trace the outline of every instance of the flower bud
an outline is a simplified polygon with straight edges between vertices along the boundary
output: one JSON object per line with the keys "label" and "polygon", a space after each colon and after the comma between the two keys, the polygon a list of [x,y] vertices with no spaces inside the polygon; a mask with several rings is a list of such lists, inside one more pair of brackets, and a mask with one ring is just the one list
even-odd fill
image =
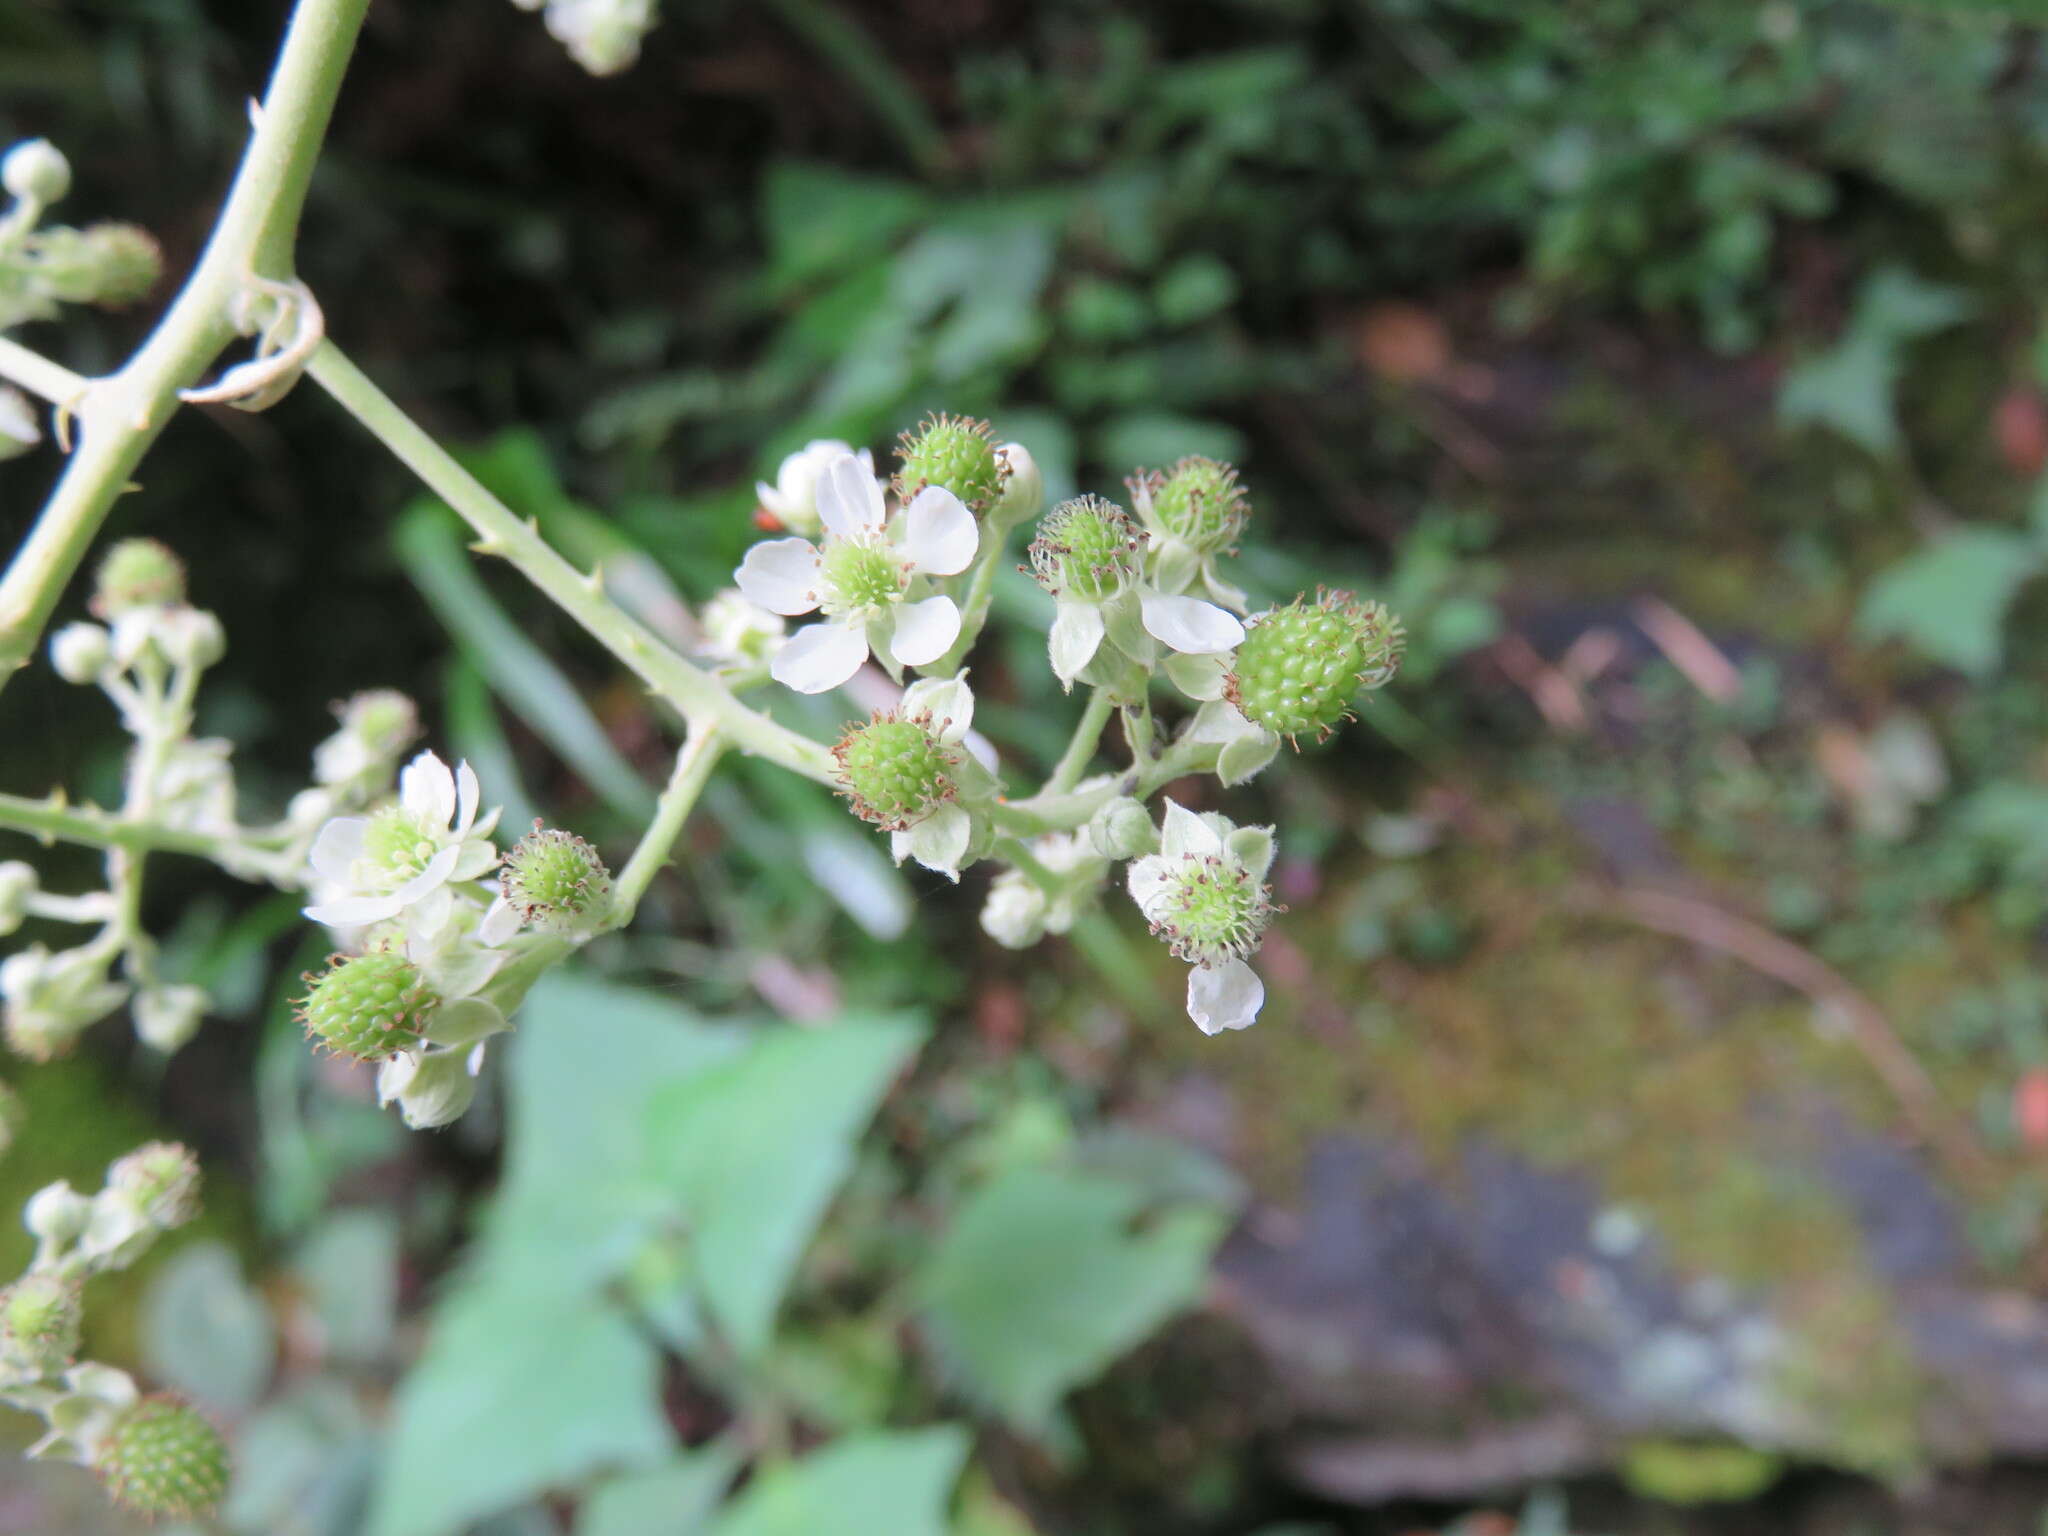
{"label": "flower bud", "polygon": [[0,1362],[44,1377],[61,1371],[73,1363],[80,1340],[83,1316],[82,1285],[46,1272],[30,1273],[0,1291]]}
{"label": "flower bud", "polygon": [[104,223],[91,226],[85,232],[86,251],[95,280],[86,301],[107,308],[121,308],[140,300],[155,287],[162,274],[163,260],[160,245],[146,229],[128,223]]}
{"label": "flower bud", "polygon": [[15,144],[0,161],[0,183],[11,197],[22,202],[47,206],[62,200],[70,190],[72,175],[68,160],[55,146],[41,138]]}
{"label": "flower bud", "polygon": [[1125,589],[1137,573],[1145,537],[1121,508],[1101,497],[1086,495],[1061,503],[1047,515],[1029,549],[1031,573],[1048,594],[1061,600],[1094,604],[1104,603]]}
{"label": "flower bud", "polygon": [[195,1155],[179,1143],[150,1142],[116,1160],[108,1169],[106,1187],[152,1225],[166,1229],[183,1225],[199,1212],[200,1171]]}
{"label": "flower bud", "polygon": [[[785,457],[779,466],[775,485],[757,481],[756,490],[762,517],[757,519],[769,532],[779,530],[807,537],[815,536],[822,526],[815,499],[818,483],[828,466],[843,456],[857,456],[869,477],[873,474],[872,454],[864,448],[856,454],[851,445],[836,439],[811,440],[804,448]],[[707,632],[713,632],[708,610],[704,621]]]}
{"label": "flower bud", "polygon": [[1096,851],[1109,860],[1126,860],[1156,851],[1159,836],[1142,802],[1130,797],[1119,797],[1104,804],[1091,818],[1087,827],[1088,836]]}
{"label": "flower bud", "polygon": [[25,1205],[23,1218],[25,1227],[42,1244],[58,1248],[73,1243],[86,1229],[91,1216],[92,1202],[72,1189],[68,1181],[59,1181],[41,1188]]}
{"label": "flower bud", "polygon": [[225,653],[226,643],[222,625],[214,614],[206,610],[180,605],[170,609],[162,615],[157,630],[157,642],[168,660],[175,666],[195,670],[203,670],[217,663]]}
{"label": "flower bud", "polygon": [[877,713],[868,723],[852,727],[832,751],[838,765],[838,777],[856,815],[888,830],[903,830],[926,818],[957,794],[953,773],[960,759],[936,736],[929,716]]}
{"label": "flower bud", "polygon": [[939,414],[928,418],[915,432],[903,433],[899,439],[899,468],[894,482],[899,498],[907,504],[924,487],[934,485],[947,489],[979,517],[988,513],[1004,490],[1007,468],[993,441],[991,429],[985,421]]}
{"label": "flower bud", "polygon": [[111,620],[139,608],[183,603],[186,591],[184,566],[163,543],[149,538],[128,538],[115,543],[103,558],[96,573],[92,610],[102,619]]}
{"label": "flower bud", "polygon": [[1249,516],[1249,503],[1232,467],[1204,457],[1185,457],[1164,475],[1156,471],[1133,478],[1130,485],[1141,514],[1148,526],[1175,539],[1202,555],[1225,552],[1234,546]]}
{"label": "flower bud", "polygon": [[27,913],[28,900],[37,892],[39,885],[38,876],[31,865],[19,860],[0,861],[0,938],[11,934],[19,928]]}
{"label": "flower bud", "polygon": [[539,824],[502,857],[502,892],[507,903],[520,912],[523,921],[557,933],[591,932],[603,923],[611,908],[611,874],[593,846],[566,830],[542,828]]}
{"label": "flower bud", "polygon": [[1045,933],[1049,901],[1045,893],[1027,876],[1017,870],[1004,870],[993,882],[980,914],[980,925],[987,934],[1003,947],[1020,950],[1035,944]]}
{"label": "flower bud", "polygon": [[619,72],[636,62],[643,37],[656,22],[655,0],[550,0],[545,13],[545,26],[579,65],[592,75],[605,76]]}
{"label": "flower bud", "polygon": [[61,678],[72,684],[85,685],[96,682],[109,666],[112,659],[110,636],[105,627],[81,620],[65,626],[53,636],[50,647],[51,663]]}
{"label": "flower bud", "polygon": [[996,507],[989,516],[990,522],[1006,530],[1037,516],[1044,502],[1044,487],[1042,477],[1034,458],[1021,443],[1008,443],[998,449],[998,457],[1005,474],[1004,487]]}
{"label": "flower bud", "polygon": [[1291,740],[1309,730],[1324,740],[1340,721],[1350,718],[1350,701],[1360,689],[1380,686],[1394,675],[1405,645],[1404,627],[1381,604],[1355,602],[1349,592],[1319,592],[1314,603],[1302,599],[1251,618],[1225,683],[1225,696],[1252,723]]}
{"label": "flower bud", "polygon": [[54,954],[39,943],[0,960],[0,998],[5,998],[5,1033],[8,1044],[21,1055],[40,1062],[68,1051],[81,1033],[123,1003],[129,990],[109,977],[114,953],[90,945]]}
{"label": "flower bud", "polygon": [[441,1000],[416,965],[396,950],[380,950],[353,957],[334,956],[326,974],[302,978],[313,985],[297,1003],[298,1015],[310,1035],[332,1051],[361,1060],[375,1060],[414,1047]]}
{"label": "flower bud", "polygon": [[701,610],[700,621],[708,651],[716,658],[738,662],[764,663],[780,645],[787,631],[784,618],[756,605],[735,589],[724,589],[713,596]]}
{"label": "flower bud", "polygon": [[98,1447],[94,1464],[114,1501],[127,1510],[151,1518],[169,1516],[182,1519],[210,1513],[226,1494],[229,1470],[228,1448],[217,1429],[189,1403],[165,1393],[144,1398],[122,1413]]}
{"label": "flower bud", "polygon": [[211,1000],[205,989],[194,985],[181,984],[148,989],[138,994],[131,1007],[136,1034],[148,1045],[167,1054],[178,1050],[196,1033]]}
{"label": "flower bud", "polygon": [[379,1069],[378,1092],[380,1103],[398,1102],[405,1125],[411,1129],[434,1129],[450,1124],[465,1112],[476,1095],[477,1077],[470,1064],[475,1054],[468,1050],[405,1053],[392,1058]]}
{"label": "flower bud", "polygon": [[0,385],[0,462],[27,454],[40,443],[42,435],[36,406],[21,391],[10,386]]}

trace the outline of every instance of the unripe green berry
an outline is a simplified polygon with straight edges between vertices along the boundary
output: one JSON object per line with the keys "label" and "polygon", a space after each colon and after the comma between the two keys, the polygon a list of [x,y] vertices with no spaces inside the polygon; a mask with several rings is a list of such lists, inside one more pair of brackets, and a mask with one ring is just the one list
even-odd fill
{"label": "unripe green berry", "polygon": [[832,617],[870,618],[901,600],[910,580],[911,572],[897,553],[884,546],[850,540],[828,539],[823,550],[819,571],[822,594],[821,608]]}
{"label": "unripe green berry", "polygon": [[609,911],[612,885],[610,873],[595,849],[583,839],[564,830],[543,828],[537,821],[534,829],[503,856],[503,895],[509,904],[520,911],[524,921],[559,933],[594,927]]}
{"label": "unripe green berry", "polygon": [[1190,963],[1211,965],[1255,951],[1275,909],[1270,900],[1270,888],[1246,869],[1226,859],[1188,857],[1171,863],[1166,891],[1153,913],[1152,930],[1168,942],[1175,956]]}
{"label": "unripe green berry", "polygon": [[108,1169],[107,1187],[125,1196],[151,1223],[164,1228],[180,1226],[197,1214],[200,1172],[195,1155],[183,1144],[152,1141],[116,1160]]}
{"label": "unripe green berry", "polygon": [[1115,596],[1136,573],[1145,537],[1121,508],[1100,496],[1086,495],[1059,504],[1047,515],[1029,549],[1031,573],[1051,596],[1098,604]]}
{"label": "unripe green berry", "polygon": [[1233,467],[1204,457],[1192,456],[1179,460],[1168,473],[1150,472],[1131,481],[1133,492],[1149,510],[1151,523],[1204,555],[1228,551],[1234,545],[1249,515],[1249,502]]}
{"label": "unripe green berry", "polygon": [[47,206],[61,200],[70,191],[71,169],[65,156],[45,139],[20,142],[11,148],[0,162],[0,183],[11,197]]}
{"label": "unripe green berry", "polygon": [[99,617],[110,620],[129,610],[150,606],[160,606],[184,602],[186,591],[183,563],[163,544],[150,538],[129,538],[115,543],[103,558],[96,573],[95,592],[90,605]]}
{"label": "unripe green berry", "polygon": [[1406,642],[1401,623],[1378,603],[1359,604],[1346,592],[1319,592],[1314,603],[1302,599],[1251,618],[1225,681],[1225,695],[1250,721],[1290,740],[1310,730],[1321,740],[1350,715],[1350,702],[1360,689],[1380,686],[1394,675]]}
{"label": "unripe green berry", "polygon": [[941,414],[930,417],[915,431],[899,437],[899,469],[894,482],[899,498],[907,502],[927,485],[936,485],[951,492],[979,516],[988,512],[1002,491],[1006,473],[988,422]]}
{"label": "unripe green berry", "polygon": [[120,1416],[99,1447],[94,1464],[116,1504],[145,1517],[169,1516],[183,1518],[211,1512],[226,1494],[229,1470],[228,1450],[221,1434],[196,1409],[177,1397],[162,1393],[141,1399]]}
{"label": "unripe green berry", "polygon": [[29,1273],[0,1292],[0,1357],[7,1365],[45,1375],[55,1374],[72,1364],[79,1346],[83,1314],[82,1288],[78,1281],[64,1279],[52,1273]]}
{"label": "unripe green berry", "polygon": [[856,815],[885,829],[900,830],[920,820],[956,794],[951,770],[959,761],[934,734],[929,717],[877,714],[868,723],[854,726],[833,749],[839,779]]}
{"label": "unripe green berry", "polygon": [[324,976],[306,976],[312,987],[298,1003],[299,1016],[310,1035],[335,1052],[363,1060],[377,1060],[418,1044],[423,1027],[442,1002],[417,966],[396,950],[380,950],[353,957],[336,956]]}

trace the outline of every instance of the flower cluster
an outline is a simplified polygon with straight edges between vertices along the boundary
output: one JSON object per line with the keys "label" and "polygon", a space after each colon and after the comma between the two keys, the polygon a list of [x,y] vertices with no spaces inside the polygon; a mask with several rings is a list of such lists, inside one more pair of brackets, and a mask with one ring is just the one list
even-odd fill
{"label": "flower cluster", "polygon": [[81,228],[41,225],[42,214],[69,193],[71,170],[63,154],[45,140],[33,140],[14,145],[0,161],[0,183],[12,201],[0,221],[0,331],[28,321],[55,318],[63,304],[89,304],[116,309],[138,301],[153,288],[161,275],[162,257],[156,241],[145,231],[131,224],[101,223]]}
{"label": "flower cluster", "polygon": [[[52,667],[68,683],[97,688],[112,702],[133,742],[125,767],[123,804],[114,813],[80,808],[106,825],[205,841],[217,863],[244,877],[297,885],[315,834],[324,821],[387,793],[399,753],[418,729],[412,704],[396,692],[368,693],[339,707],[339,729],[315,750],[312,785],[294,798],[283,820],[266,826],[241,823],[229,742],[192,735],[201,678],[225,653],[224,633],[214,614],[188,603],[184,566],[154,539],[132,538],[112,544],[97,567],[89,607],[94,617],[58,628],[48,644]],[[135,922],[145,858],[115,839],[106,860],[106,889],[75,894],[46,891],[31,865],[0,861],[0,938],[14,933],[29,919],[93,929],[77,946],[57,949],[39,937],[0,960],[0,1016],[9,1046],[35,1061],[63,1054],[92,1025],[127,1004],[137,1036],[156,1050],[174,1052],[194,1034],[212,1004],[203,988],[161,976],[156,946]]]}
{"label": "flower cluster", "polygon": [[75,1462],[95,1469],[116,1502],[142,1517],[203,1517],[220,1503],[228,1483],[228,1453],[219,1431],[191,1405],[169,1394],[144,1396],[128,1373],[102,1363],[77,1361],[88,1281],[99,1273],[127,1268],[143,1255],[162,1233],[187,1223],[198,1211],[199,1169],[190,1151],[175,1143],[150,1143],[113,1162],[100,1192],[87,1198],[62,1181],[43,1188],[26,1204],[24,1222],[37,1244],[29,1270],[0,1292],[0,1399],[46,1419],[47,1432],[28,1449],[31,1457]]}
{"label": "flower cluster", "polygon": [[319,975],[308,974],[296,1009],[310,1039],[326,1050],[377,1066],[379,1100],[396,1103],[412,1128],[440,1127],[460,1116],[472,1101],[489,1039],[510,1029],[509,1019],[545,966],[604,928],[611,916],[611,876],[594,849],[572,834],[539,826],[502,856],[492,838],[500,811],[482,809],[480,783],[466,762],[452,769],[430,750],[417,755],[401,772],[398,797],[358,815],[333,817],[319,829],[310,853],[314,898],[305,915],[335,930],[348,944]]}
{"label": "flower cluster", "polygon": [[[889,832],[893,850],[953,879],[982,858],[1000,864],[981,913],[984,931],[1015,949],[1070,929],[1127,861],[1124,885],[1152,930],[1189,968],[1186,1011],[1205,1033],[1247,1027],[1262,1008],[1265,987],[1249,963],[1275,911],[1266,877],[1274,856],[1273,832],[1168,802],[1156,826],[1144,797],[1180,776],[1212,773],[1227,787],[1254,777],[1286,742],[1327,739],[1361,694],[1387,684],[1400,664],[1403,627],[1380,605],[1322,589],[1258,612],[1222,571],[1253,511],[1236,469],[1199,456],[1127,480],[1133,512],[1097,494],[1064,500],[1041,518],[1023,566],[1053,602],[1047,661],[1064,688],[1082,684],[1094,695],[1072,747],[1038,796],[1005,798],[994,753],[971,732],[974,698],[961,668],[987,612],[986,582],[1009,529],[1037,504],[1037,475],[1021,447],[998,447],[985,424],[939,415],[899,441],[897,473],[885,485],[868,455],[838,441],[813,442],[783,462],[773,484],[758,485],[764,525],[793,535],[754,546],[735,575],[742,599],[781,616],[822,612],[825,622],[757,643],[773,678],[805,693],[845,684],[871,654],[899,681],[906,667],[932,667],[939,675],[913,681],[894,705],[850,726],[832,752],[840,786],[854,814]],[[1130,767],[1084,779],[1110,713],[1121,713]],[[964,592],[948,580],[972,572]]]}

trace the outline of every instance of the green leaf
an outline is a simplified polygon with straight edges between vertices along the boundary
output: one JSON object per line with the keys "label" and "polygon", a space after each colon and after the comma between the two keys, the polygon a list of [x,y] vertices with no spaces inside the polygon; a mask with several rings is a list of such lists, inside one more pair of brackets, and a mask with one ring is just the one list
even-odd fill
{"label": "green leaf", "polygon": [[1137,467],[1168,467],[1184,456],[1201,455],[1227,462],[1239,462],[1245,445],[1241,433],[1226,424],[1192,418],[1168,412],[1152,411],[1122,415],[1104,424],[1095,435],[1093,457],[1099,465],[1119,476]]}
{"label": "green leaf", "polygon": [[463,1286],[439,1306],[426,1352],[399,1389],[387,1463],[370,1519],[371,1536],[456,1536],[467,1524],[549,1489],[573,1486],[601,1469],[645,1467],[663,1460],[673,1452],[673,1434],[659,1404],[659,1354],[641,1332],[594,1297],[576,1298],[532,1290],[525,1277],[498,1269],[490,1281]]}
{"label": "green leaf", "polygon": [[1022,1168],[982,1188],[963,1205],[920,1279],[927,1329],[968,1388],[1026,1433],[1047,1433],[1062,1395],[1096,1374],[1198,1296],[1211,1252],[1226,1227],[1222,1213],[1211,1206],[1179,1206],[1142,1226],[1135,1224],[1146,1199],[1139,1189],[1123,1182],[1049,1168]]}
{"label": "green leaf", "polygon": [[1969,527],[1949,534],[1881,573],[1864,597],[1855,623],[1859,634],[1870,639],[1901,638],[1926,658],[1980,677],[1996,669],[2002,654],[2001,626],[2019,587],[2039,571],[2042,558],[2032,540],[2011,531]]}
{"label": "green leaf", "polygon": [[1903,364],[1905,343],[1957,323],[1971,311],[1971,301],[1960,290],[1924,282],[1902,267],[1884,267],[1863,283],[1849,324],[1834,347],[1807,358],[1789,371],[1779,391],[1778,414],[1784,425],[1815,424],[1832,428],[1881,458],[1897,450],[1900,440],[1892,393]]}
{"label": "green leaf", "polygon": [[833,275],[887,248],[925,209],[923,194],[903,183],[853,176],[829,166],[785,162],[772,168],[765,177],[764,214],[771,260],[769,284],[778,290],[825,275]]}
{"label": "green leaf", "polygon": [[638,1253],[649,1229],[672,1213],[676,1198],[650,1161],[645,1128],[649,1103],[663,1087],[707,1069],[748,1048],[746,1031],[706,1025],[662,994],[612,986],[570,971],[545,976],[529,997],[511,1046],[510,1131],[501,1194],[489,1220],[489,1263],[516,1268],[530,1285],[592,1286],[623,1271]]}
{"label": "green leaf", "polygon": [[646,1122],[666,1188],[680,1204],[693,1241],[699,1283],[714,1319],[740,1352],[755,1355],[767,1344],[776,1308],[812,1232],[851,1164],[853,1145],[882,1096],[922,1039],[923,1027],[909,1018],[854,1018],[820,1030],[781,1029],[758,1034],[746,1054],[658,1092]]}
{"label": "green leaf", "polygon": [[716,1507],[738,1469],[741,1458],[736,1446],[721,1441],[684,1453],[680,1458],[651,1470],[599,1484],[584,1501],[575,1526],[576,1536],[692,1536]]}
{"label": "green leaf", "polygon": [[381,1211],[350,1210],[329,1217],[306,1242],[293,1268],[321,1324],[323,1353],[342,1360],[372,1362],[385,1354],[391,1342],[397,1306],[398,1231],[393,1217]]}
{"label": "green leaf", "polygon": [[759,1476],[711,1528],[710,1536],[946,1536],[945,1505],[968,1449],[966,1432],[953,1425],[910,1432],[870,1435],[840,1440],[794,1463],[777,1466]]}
{"label": "green leaf", "polygon": [[268,1305],[244,1283],[240,1261],[226,1244],[210,1240],[187,1245],[160,1269],[146,1294],[142,1307],[143,1355],[151,1374],[204,1406],[228,1414],[244,1413],[259,1400],[271,1376],[275,1355],[275,1331]]}

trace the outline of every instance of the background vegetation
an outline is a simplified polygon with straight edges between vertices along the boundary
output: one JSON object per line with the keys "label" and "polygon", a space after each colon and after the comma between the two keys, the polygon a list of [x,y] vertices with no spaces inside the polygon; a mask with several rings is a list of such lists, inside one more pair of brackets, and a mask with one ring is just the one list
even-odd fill
{"label": "background vegetation", "polygon": [[[201,873],[153,892],[179,961],[233,1005],[156,1081],[114,1024],[78,1060],[18,1071],[31,1129],[0,1170],[0,1206],[163,1128],[206,1153],[212,1224],[141,1275],[98,1351],[186,1387],[239,1429],[238,1531],[683,1532],[747,1446],[807,1451],[708,1529],[997,1533],[2034,1532],[2048,1503],[2040,1306],[2048,1143],[2048,632],[2047,347],[2048,58],[2032,25],[1973,7],[1484,0],[777,1],[671,6],[630,74],[592,81],[509,5],[376,5],[309,213],[303,271],[356,355],[565,547],[641,571],[650,603],[709,595],[752,539],[753,485],[787,449],[824,434],[879,446],[933,407],[986,414],[1037,454],[1055,496],[1194,450],[1239,461],[1260,511],[1242,575],[1257,597],[1324,582],[1364,588],[1409,620],[1412,662],[1351,737],[1274,769],[1243,802],[1288,848],[1267,1015],[1248,1035],[1202,1040],[1131,911],[1025,960],[979,935],[978,894],[898,871],[826,795],[767,774],[732,773],[644,924],[535,1003],[492,1104],[443,1136],[406,1136],[372,1107],[367,1080],[314,1062],[280,1001],[310,955],[291,899],[254,907]],[[234,643],[203,724],[284,787],[329,723],[308,701],[399,684],[523,821],[538,809],[615,849],[665,772],[657,721],[569,627],[464,553],[455,526],[310,392],[269,413],[177,422],[116,525],[178,546]],[[146,222],[181,271],[203,235],[282,17],[274,4],[32,3],[0,10],[0,134],[54,138],[77,164],[80,213]],[[1019,577],[977,666],[978,723],[1011,753],[1056,756],[1032,587]],[[33,674],[9,698],[5,788],[110,783],[119,739],[82,730],[76,693]],[[714,1147],[677,1137],[649,1167],[592,1128],[714,1079],[755,1107]],[[90,1530],[92,1492],[59,1471],[8,1491],[0,1530]],[[147,328],[149,306],[35,339],[88,370]],[[706,1331],[680,1275],[726,1229],[736,1246],[718,1330]],[[839,1055],[762,1047],[744,1024],[843,1017]],[[47,456],[0,467],[0,530],[24,528],[51,471]],[[621,1229],[634,1245],[621,1279],[578,1266]],[[766,1207],[805,1219],[748,1252]],[[491,1436],[450,1436],[483,1399]]]}

